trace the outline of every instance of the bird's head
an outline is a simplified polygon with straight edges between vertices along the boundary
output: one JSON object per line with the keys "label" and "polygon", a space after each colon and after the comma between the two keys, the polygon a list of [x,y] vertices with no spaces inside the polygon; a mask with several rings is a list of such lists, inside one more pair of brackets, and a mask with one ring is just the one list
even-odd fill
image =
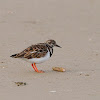
{"label": "bird's head", "polygon": [[55,47],[54,46],[61,48],[59,45],[58,46],[55,40],[47,40],[46,43],[47,44],[51,47]]}

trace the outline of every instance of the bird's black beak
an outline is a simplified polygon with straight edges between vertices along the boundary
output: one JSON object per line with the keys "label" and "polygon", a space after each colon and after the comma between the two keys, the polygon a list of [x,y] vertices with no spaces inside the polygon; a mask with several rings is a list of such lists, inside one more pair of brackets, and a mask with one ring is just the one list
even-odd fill
{"label": "bird's black beak", "polygon": [[61,48],[62,48],[62,47],[56,44],[55,46]]}

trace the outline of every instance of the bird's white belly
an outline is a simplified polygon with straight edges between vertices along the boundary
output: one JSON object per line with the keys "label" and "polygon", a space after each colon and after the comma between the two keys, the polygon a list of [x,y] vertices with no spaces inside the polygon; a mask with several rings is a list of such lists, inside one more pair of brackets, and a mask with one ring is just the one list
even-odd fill
{"label": "bird's white belly", "polygon": [[35,58],[29,59],[29,62],[34,63],[41,63],[49,59],[50,57],[50,52],[48,51],[46,55],[43,57],[39,58]]}

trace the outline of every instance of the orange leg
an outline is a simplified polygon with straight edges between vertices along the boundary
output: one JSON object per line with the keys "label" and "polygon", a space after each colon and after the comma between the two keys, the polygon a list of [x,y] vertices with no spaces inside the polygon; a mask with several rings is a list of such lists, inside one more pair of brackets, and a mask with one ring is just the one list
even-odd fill
{"label": "orange leg", "polygon": [[44,73],[44,71],[38,70],[35,63],[34,62],[34,66],[32,63],[32,66],[36,72],[40,73]]}
{"label": "orange leg", "polygon": [[34,67],[32,63],[33,70],[34,69],[36,71],[35,67]]}

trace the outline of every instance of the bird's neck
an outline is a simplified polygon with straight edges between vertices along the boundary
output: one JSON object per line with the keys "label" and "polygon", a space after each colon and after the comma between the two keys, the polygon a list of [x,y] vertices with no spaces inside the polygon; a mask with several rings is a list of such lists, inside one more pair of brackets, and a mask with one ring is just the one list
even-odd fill
{"label": "bird's neck", "polygon": [[50,52],[50,58],[52,56],[53,52],[53,47],[49,46],[51,45],[46,44],[47,47],[49,52]]}

